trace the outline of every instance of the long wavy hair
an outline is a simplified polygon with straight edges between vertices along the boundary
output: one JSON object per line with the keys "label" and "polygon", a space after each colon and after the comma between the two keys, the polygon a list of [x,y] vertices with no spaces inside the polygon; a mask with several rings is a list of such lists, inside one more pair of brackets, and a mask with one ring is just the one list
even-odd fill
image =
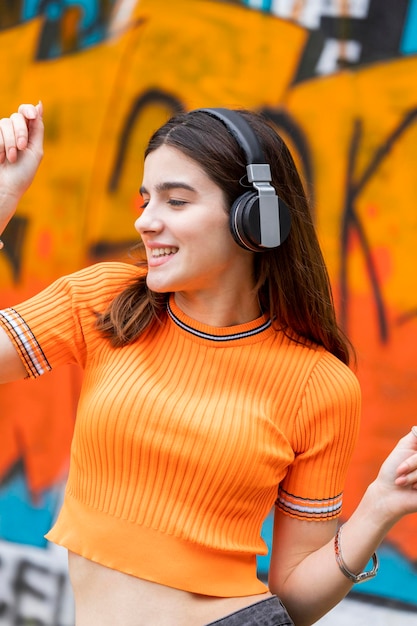
{"label": "long wavy hair", "polygon": [[[259,114],[241,109],[237,110],[255,131],[271,169],[272,183],[277,193],[291,209],[291,232],[281,247],[254,253],[254,270],[259,299],[263,311],[268,312],[275,328],[282,330],[295,341],[315,343],[322,346],[345,363],[349,363],[352,346],[337,323],[329,278],[314,226],[312,216],[301,180],[290,152],[283,140],[266,120]],[[242,149],[221,121],[201,111],[194,111],[171,118],[152,135],[145,152],[145,156],[164,145],[172,146],[194,160],[223,191],[229,208],[244,190],[242,186],[246,173],[246,159]],[[142,275],[124,289],[111,303],[108,309],[97,318],[97,326],[110,340],[114,346],[122,346],[134,341],[157,320],[164,317],[169,294],[154,293],[146,286],[146,270]],[[146,267],[146,255],[142,253],[141,259],[137,264]]]}

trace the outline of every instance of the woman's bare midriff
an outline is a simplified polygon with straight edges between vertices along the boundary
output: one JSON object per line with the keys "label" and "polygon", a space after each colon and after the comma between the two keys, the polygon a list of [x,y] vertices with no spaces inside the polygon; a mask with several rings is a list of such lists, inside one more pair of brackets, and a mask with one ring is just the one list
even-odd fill
{"label": "woman's bare midriff", "polygon": [[258,595],[226,598],[207,596],[191,593],[134,577],[108,568],[73,553],[69,551],[69,571],[76,604],[76,626],[113,626],[117,625],[132,626],[204,626],[231,613],[267,598],[272,594],[268,592]]}

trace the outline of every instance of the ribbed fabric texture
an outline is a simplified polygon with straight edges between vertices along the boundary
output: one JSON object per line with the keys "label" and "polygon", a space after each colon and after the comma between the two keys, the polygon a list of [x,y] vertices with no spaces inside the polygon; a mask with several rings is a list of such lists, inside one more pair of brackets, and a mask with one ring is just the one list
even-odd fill
{"label": "ribbed fabric texture", "polygon": [[299,519],[326,520],[339,515],[346,470],[357,437],[360,407],[359,385],[351,370],[320,347],[299,345],[273,329],[266,316],[232,328],[215,328],[195,322],[182,313],[171,296],[167,317],[133,344],[116,350],[94,330],[93,310],[101,310],[140,270],[121,263],[102,263],[62,279],[32,299],[0,314],[0,320],[19,350],[31,378],[64,363],[78,363],[85,371],[73,442],[69,477],[63,509],[48,538],[99,563],[149,580],[203,594],[229,596],[263,592],[264,586],[256,579],[256,554],[267,553],[260,535],[262,524],[275,501],[282,511]]}

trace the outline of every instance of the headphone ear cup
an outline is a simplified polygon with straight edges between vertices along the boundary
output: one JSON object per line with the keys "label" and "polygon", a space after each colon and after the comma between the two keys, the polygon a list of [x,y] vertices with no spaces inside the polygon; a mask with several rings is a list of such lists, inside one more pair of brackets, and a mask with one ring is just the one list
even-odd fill
{"label": "headphone ear cup", "polygon": [[[261,228],[260,205],[259,196],[256,192],[248,191],[237,198],[237,200],[233,203],[230,214],[230,230],[236,242],[242,247],[250,251],[261,252],[268,249],[261,245],[262,237]],[[291,215],[288,207],[281,198],[276,198],[277,202],[277,208],[279,212],[279,224],[280,234],[277,233],[278,240],[276,245],[270,247],[269,249],[276,248],[283,243],[288,236],[291,228]]]}
{"label": "headphone ear cup", "polygon": [[259,209],[259,198],[257,192],[248,191],[237,198],[231,207],[230,216],[230,230],[236,242],[242,247],[251,251],[261,251],[260,243],[261,241],[260,222]]}

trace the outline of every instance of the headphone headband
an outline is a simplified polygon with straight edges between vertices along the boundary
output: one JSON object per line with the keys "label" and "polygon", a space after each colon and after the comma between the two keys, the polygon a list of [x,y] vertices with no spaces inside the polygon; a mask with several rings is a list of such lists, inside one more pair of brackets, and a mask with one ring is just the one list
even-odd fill
{"label": "headphone headband", "polygon": [[204,108],[195,110],[209,114],[215,118],[219,119],[229,130],[243,150],[246,156],[247,164],[265,164],[266,161],[261,147],[255,133],[251,127],[246,121],[238,112],[224,108]]}

